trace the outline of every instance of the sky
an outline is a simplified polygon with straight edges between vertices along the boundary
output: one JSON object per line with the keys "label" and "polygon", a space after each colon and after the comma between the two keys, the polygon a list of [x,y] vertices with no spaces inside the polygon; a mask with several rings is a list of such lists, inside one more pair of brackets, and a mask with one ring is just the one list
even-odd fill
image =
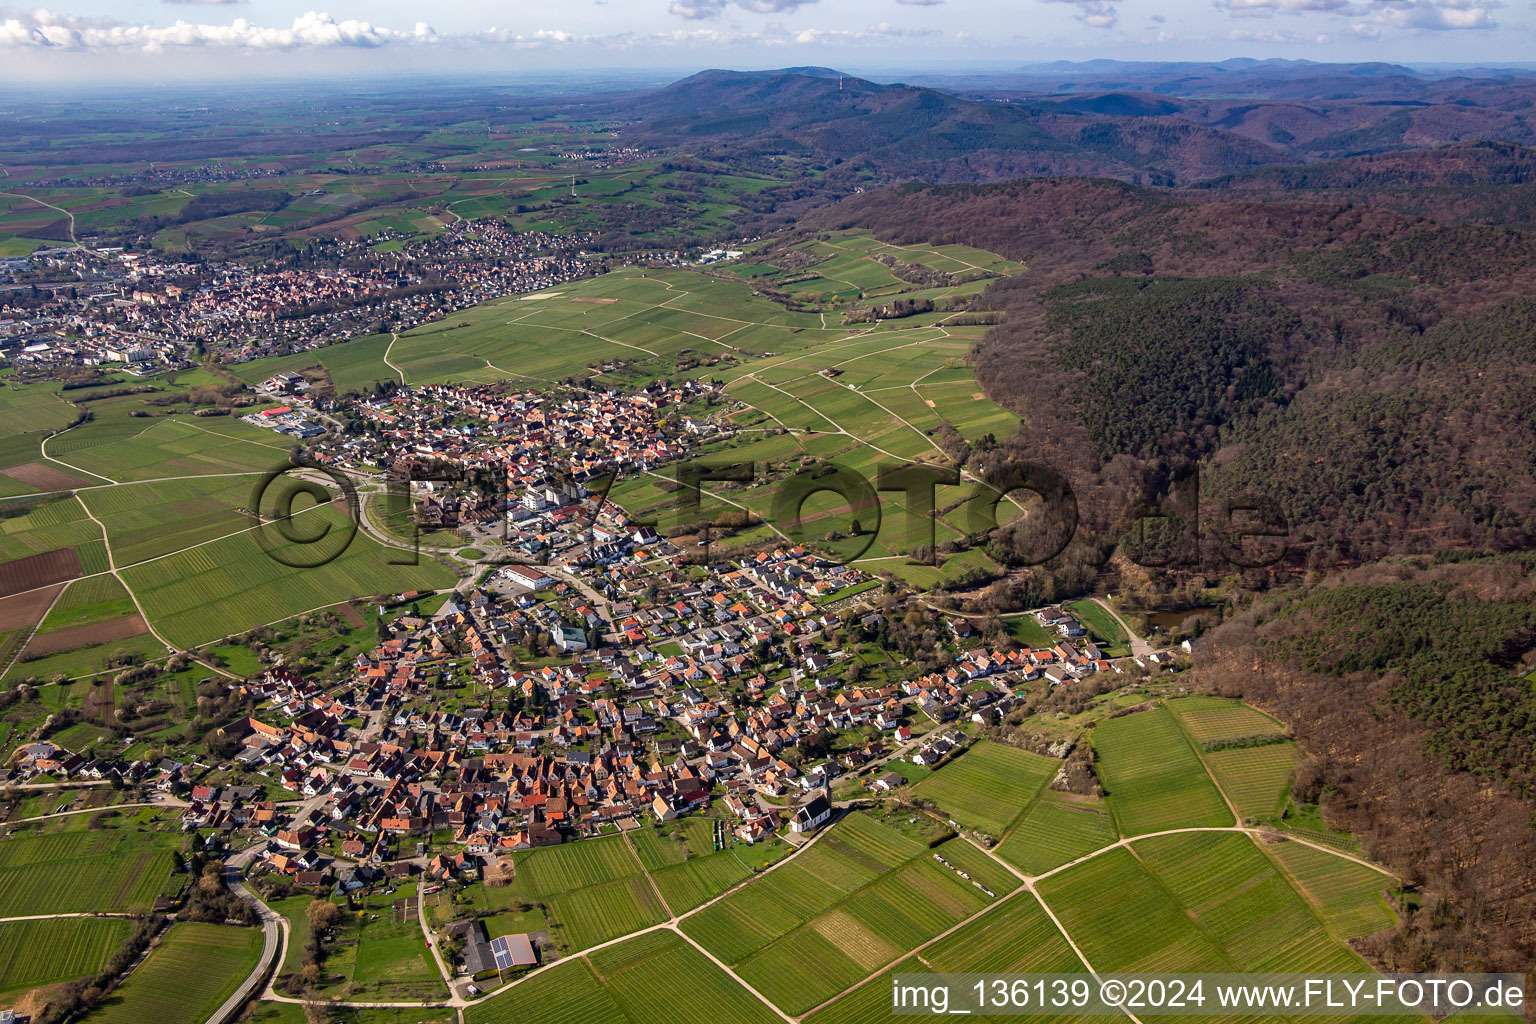
{"label": "sky", "polygon": [[854,71],[998,71],[1050,60],[1216,60],[1232,57],[1276,57],[1338,61],[1384,60],[1409,63],[1530,61],[1536,53],[1536,0],[554,0],[85,0],[56,0],[57,7],[11,6],[0,0],[0,82],[44,84],[68,81],[284,78],[404,74],[596,72],[606,69],[653,69],[685,73],[708,67],[748,69],[814,64]]}

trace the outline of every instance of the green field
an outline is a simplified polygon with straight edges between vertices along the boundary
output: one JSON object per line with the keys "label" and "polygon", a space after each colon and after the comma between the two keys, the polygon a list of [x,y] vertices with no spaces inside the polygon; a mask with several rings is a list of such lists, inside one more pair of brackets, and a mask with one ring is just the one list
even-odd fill
{"label": "green field", "polygon": [[790,1014],[803,1014],[985,907],[990,901],[952,872],[928,858],[917,858],[850,895],[834,907],[738,963],[741,977]]}
{"label": "green field", "polygon": [[1276,817],[1282,810],[1289,787],[1290,776],[1301,756],[1293,743],[1285,742],[1256,747],[1232,749],[1208,752],[1201,755],[1224,792],[1242,817],[1260,819]]}
{"label": "green field", "polygon": [[82,625],[91,624],[134,614],[135,610],[131,599],[117,579],[109,574],[73,580],[60,596],[39,627],[38,632],[42,634]]}
{"label": "green field", "polygon": [[[789,1014],[806,1012],[990,904],[994,900],[959,875],[959,867],[945,867],[934,859],[928,847],[861,814],[850,814],[806,852],[682,923],[684,931],[725,962],[736,964],[739,975]],[[994,873],[988,879],[1002,888]]]}
{"label": "green field", "polygon": [[398,382],[399,376],[384,363],[383,358],[392,338],[386,334],[356,339],[308,352],[235,364],[229,368],[239,378],[251,384],[258,384],[279,371],[299,372],[318,367],[328,375],[338,393],[367,393],[377,382]]}
{"label": "green field", "polygon": [[101,1006],[85,1018],[91,1024],[164,1024],[168,1021],[204,1021],[240,986],[257,962],[262,946],[261,930],[195,923],[174,924],[169,932],[122,986],[105,999]]}
{"label": "green field", "polygon": [[467,1009],[465,1015],[466,1024],[630,1024],[607,988],[599,983],[586,958],[576,958],[563,961]]}
{"label": "green field", "polygon": [[739,853],[734,850],[725,850],[652,872],[652,878],[667,906],[674,914],[691,910],[749,877],[753,871],[745,858],[758,858],[762,851],[754,849]]}
{"label": "green field", "polygon": [[1168,706],[1184,726],[1195,743],[1217,742],[1253,736],[1284,734],[1286,728],[1273,718],[1236,700],[1204,696],[1190,696],[1171,701]]}
{"label": "green field", "polygon": [[1392,925],[1397,918],[1382,894],[1394,884],[1390,878],[1370,868],[1293,841],[1275,844],[1267,849],[1331,928],[1343,938],[1355,938],[1370,934]]}
{"label": "green field", "polygon": [[1111,655],[1126,655],[1130,653],[1129,642],[1124,630],[1113,616],[1095,601],[1085,600],[1072,602],[1066,606],[1088,630],[1093,639],[1106,646]]}
{"label": "green field", "polygon": [[104,918],[61,918],[0,924],[0,1005],[5,1002],[6,996],[34,988],[95,974],[104,968],[112,953],[128,939],[135,927],[130,920]]}
{"label": "green field", "polygon": [[[453,584],[453,571],[423,556],[415,566],[389,563],[403,554],[385,549],[359,530],[341,554],[323,565],[303,567],[303,559],[314,557],[317,546],[283,543],[273,527],[274,550],[270,555],[251,530],[123,570],[123,575],[158,630],[172,642],[185,647],[204,644],[245,629],[368,594],[440,589]],[[325,528],[344,539],[347,522],[345,513],[332,507],[311,507],[315,510],[299,514],[291,528],[296,532],[313,536]],[[279,558],[301,563],[297,567],[284,564]]]}
{"label": "green field", "polygon": [[589,957],[569,960],[498,993],[465,1011],[466,1024],[716,1024],[775,1024],[780,1018],[674,932],[662,931],[635,938]]}
{"label": "green field", "polygon": [[1217,971],[1236,969],[1228,957],[1196,926],[1180,905],[1146,870],[1129,849],[1117,848],[1040,883],[1041,898],[1052,908],[1095,969],[1126,972]]}
{"label": "green field", "polygon": [[1321,920],[1250,837],[1232,833],[1192,833],[1148,839],[1135,845],[1134,853],[1203,931],[1243,970],[1289,972],[1348,972],[1365,969],[1364,961],[1330,937]]}
{"label": "green field", "polygon": [[1075,860],[1113,843],[1119,838],[1112,815],[1097,801],[1070,801],[1047,792],[1030,810],[997,848],[997,855],[1026,873],[1039,874]]}
{"label": "green field", "polygon": [[792,860],[684,921],[682,929],[727,963],[736,963],[775,939],[795,929],[902,864],[926,853],[928,848],[862,814],[850,814],[838,822],[827,835]]}
{"label": "green field", "polygon": [[915,795],[932,801],[956,822],[965,827],[1000,836],[1058,770],[1061,764],[1053,759],[996,743],[981,741],[913,787]]}
{"label": "green field", "polygon": [[[1367,970],[1365,963],[1341,941],[1348,936],[1318,912],[1316,902],[1304,897],[1258,844],[1247,835],[1227,832],[1199,832],[1153,837],[1102,854],[1041,882],[1039,892],[1097,970],[1133,972],[1207,971],[1346,972]],[[1336,878],[1338,866],[1327,866],[1321,873]],[[1346,865],[1342,859],[1319,855]]]}
{"label": "green field", "polygon": [[513,889],[529,897],[539,898],[627,878],[641,873],[641,866],[621,836],[603,838],[536,849],[513,855],[516,874]]}
{"label": "green field", "polygon": [[[362,1001],[409,1001],[439,999],[445,991],[437,966],[424,946],[421,930],[415,914],[406,912],[403,901],[414,894],[414,886],[406,885],[392,892],[375,893],[362,900],[356,910],[345,913],[327,949],[324,981],[320,987],[324,995],[338,997],[350,992]],[[290,920],[289,954],[284,963],[284,974],[296,973],[300,967],[297,956],[309,934],[305,912],[310,899],[302,897],[276,901],[272,908]]]}
{"label": "green field", "polygon": [[101,539],[101,529],[90,521],[80,503],[71,496],[35,506],[30,511],[0,519],[0,563],[62,548],[73,547]]}
{"label": "green field", "polygon": [[1233,818],[1198,757],[1167,709],[1160,705],[1151,709],[1104,721],[1093,730],[1092,740],[1098,759],[1098,771],[1107,791],[1121,834],[1138,835],[1176,827],[1233,825]]}
{"label": "green field", "polygon": [[557,943],[565,952],[581,950],[665,920],[667,915],[648,878],[638,876],[611,882],[593,885],[545,899],[546,915]]}
{"label": "green field", "polygon": [[148,911],[172,867],[169,851],[182,845],[175,835],[121,830],[91,830],[24,835],[0,841],[0,918],[53,913]]}
{"label": "green field", "polygon": [[83,491],[80,496],[92,513],[104,523],[116,563],[120,568],[159,557],[252,527],[252,519],[235,509],[253,507],[256,484],[263,478],[256,476],[211,477],[150,483],[141,483]]}
{"label": "green field", "polygon": [[[1021,891],[982,916],[922,950],[922,961],[912,957],[895,966],[890,973],[1077,973],[1084,967],[1032,895]],[[891,1019],[891,992],[887,973],[848,993],[806,1018],[813,1024],[878,1024]],[[1064,1022],[1075,1019],[1060,1014],[1049,1016],[1004,1016],[996,1019],[1010,1021]]]}

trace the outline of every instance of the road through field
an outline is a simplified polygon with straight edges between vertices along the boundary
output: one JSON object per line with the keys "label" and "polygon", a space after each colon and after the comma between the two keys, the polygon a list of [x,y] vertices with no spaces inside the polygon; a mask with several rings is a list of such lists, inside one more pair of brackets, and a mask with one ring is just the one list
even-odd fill
{"label": "road through field", "polygon": [[0,192],[0,196],[24,199],[36,204],[63,214],[67,218],[70,241],[78,250],[87,251],[85,246],[78,241],[75,231],[75,219],[73,214],[69,211],[29,195],[9,192]]}
{"label": "road through field", "polygon": [[251,855],[247,852],[232,857],[224,862],[227,885],[232,892],[254,905],[260,919],[263,933],[263,949],[257,964],[252,972],[233,994],[208,1018],[207,1024],[225,1024],[254,994],[269,971],[275,972],[278,952],[286,947],[286,922],[246,890],[240,880],[240,868]]}

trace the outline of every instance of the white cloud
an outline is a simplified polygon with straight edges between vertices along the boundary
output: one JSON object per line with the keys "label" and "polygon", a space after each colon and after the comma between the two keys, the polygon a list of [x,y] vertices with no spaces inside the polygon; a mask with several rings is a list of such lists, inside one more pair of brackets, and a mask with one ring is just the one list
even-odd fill
{"label": "white cloud", "polygon": [[818,2],[818,0],[672,0],[668,10],[670,14],[690,20],[701,20],[719,17],[732,4],[745,11],[762,14],[777,14],[796,11],[801,6]]}
{"label": "white cloud", "polygon": [[944,3],[946,0],[895,0],[899,4],[913,6],[936,6]]}
{"label": "white cloud", "polygon": [[1369,4],[1370,20],[1388,27],[1404,29],[1451,30],[1486,29],[1497,27],[1491,11],[1501,5],[1493,0],[1395,0]]}
{"label": "white cloud", "polygon": [[422,21],[409,30],[397,30],[354,19],[338,21],[326,13],[312,11],[299,16],[286,28],[258,26],[241,17],[226,25],[195,23],[179,20],[168,26],[133,25],[105,20],[60,15],[41,8],[28,12],[8,11],[0,23],[0,47],[26,47],[71,50],[140,50],[157,53],[169,48],[200,47],[263,50],[340,47],[375,48],[397,43],[427,43],[437,39],[435,31]]}
{"label": "white cloud", "polygon": [[1349,0],[1219,0],[1214,6],[1225,10],[1234,17],[1267,17],[1277,13],[1326,12],[1344,11],[1352,6]]}
{"label": "white cloud", "polygon": [[[1497,0],[1215,0],[1213,6],[1226,11],[1233,17],[1270,17],[1276,14],[1326,13],[1351,19],[1350,32],[1365,38],[1381,38],[1384,29],[1415,30],[1450,30],[1489,29],[1498,27],[1492,12],[1503,4]],[[1272,38],[1263,32],[1239,37],[1246,41],[1316,41],[1316,36],[1304,35],[1292,39],[1281,32],[1281,38]]]}
{"label": "white cloud", "polygon": [[737,6],[752,12],[765,14],[791,12],[804,5],[817,2],[817,0],[735,0]]}
{"label": "white cloud", "polygon": [[1326,34],[1295,33],[1282,31],[1234,29],[1228,35],[1231,40],[1237,42],[1255,42],[1276,45],[1324,45],[1331,41],[1331,37]]}
{"label": "white cloud", "polygon": [[1103,29],[1113,28],[1117,21],[1117,8],[1107,0],[1044,0],[1048,2],[1067,3],[1078,8],[1078,20],[1089,27]]}
{"label": "white cloud", "polygon": [[690,20],[698,20],[718,17],[723,11],[725,7],[725,0],[673,0],[669,9],[669,13]]}

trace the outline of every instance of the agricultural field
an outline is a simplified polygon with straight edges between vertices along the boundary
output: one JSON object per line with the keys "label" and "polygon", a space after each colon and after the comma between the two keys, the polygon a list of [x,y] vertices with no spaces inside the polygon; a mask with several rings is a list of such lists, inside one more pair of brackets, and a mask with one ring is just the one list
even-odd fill
{"label": "agricultural field", "polygon": [[[66,497],[31,505],[28,511],[12,511],[24,506],[3,506],[7,514],[0,522],[0,562],[8,562],[101,541],[101,529],[90,520],[80,502],[72,497]],[[5,586],[4,592],[15,592],[16,586]],[[79,575],[79,568],[73,568],[73,575]]]}
{"label": "agricultural field", "polygon": [[1070,603],[1065,607],[1074,614],[1089,632],[1092,638],[1103,647],[1110,657],[1128,656],[1130,652],[1129,641],[1124,630],[1110,613],[1095,601],[1087,599]]}
{"label": "agricultural field", "polygon": [[319,369],[328,376],[337,394],[368,393],[378,382],[398,382],[400,376],[383,361],[392,339],[390,335],[373,335],[318,349],[313,351],[234,364],[229,367],[230,372],[249,384],[258,384],[280,371],[301,372]]}
{"label": "agricultural field", "polygon": [[913,787],[914,794],[934,803],[959,825],[1000,837],[1059,769],[1059,761],[996,743],[981,741]]}
{"label": "agricultural field", "polygon": [[130,920],[104,918],[60,918],[0,924],[0,1005],[28,990],[95,974],[104,968],[112,953],[128,939],[135,927]]}
{"label": "agricultural field", "polygon": [[[455,1024],[456,1016],[453,1011],[420,1007],[383,1007],[373,1008],[326,1005],[312,1008],[318,1016],[319,1024]],[[271,1002],[259,1002],[254,1004],[242,1020],[247,1024],[313,1024],[306,1014],[306,1007],[299,1004]]]}
{"label": "agricultural field", "polygon": [[1096,727],[1091,734],[1100,777],[1108,793],[1120,833],[1133,836],[1176,827],[1233,825],[1232,814],[1166,706],[1158,705],[1150,709],[1107,720]]}
{"label": "agricultural field", "polygon": [[1040,882],[1040,897],[1053,910],[1096,970],[1107,971],[1144,972],[1236,970],[1234,963],[1192,922],[1182,906],[1152,877],[1129,849],[1117,848]]}
{"label": "agricultural field", "polygon": [[1344,939],[1358,938],[1391,926],[1397,918],[1383,894],[1396,883],[1379,871],[1294,841],[1287,841],[1267,847],[1267,851],[1294,882],[1326,924]]}
{"label": "agricultural field", "polygon": [[1282,812],[1289,788],[1291,775],[1301,756],[1292,742],[1280,742],[1254,747],[1236,748],[1206,752],[1201,755],[1224,792],[1244,819],[1274,819]]}
{"label": "agricultural field", "polygon": [[736,964],[740,976],[791,1015],[804,1013],[990,904],[993,899],[932,857],[928,847],[857,812],[846,817],[805,853],[682,923],[683,931],[725,962]]}
{"label": "agricultural field", "polygon": [[1119,840],[1113,816],[1101,801],[1078,797],[1072,798],[1046,791],[997,848],[997,855],[1027,874],[1040,874],[1087,855]]}
{"label": "agricultural field", "polygon": [[622,837],[609,837],[530,850],[514,855],[515,879],[512,889],[526,898],[539,899],[556,894],[629,878],[641,873],[641,865]]}
{"label": "agricultural field", "polygon": [[465,1010],[465,1024],[630,1024],[607,988],[599,983],[586,958],[578,957],[562,961],[507,988]]}
{"label": "agricultural field", "polygon": [[631,849],[625,837],[615,836],[523,852],[514,856],[516,876],[508,891],[513,897],[541,904],[553,939],[564,953],[577,951],[666,919],[667,914],[635,851]]}
{"label": "agricultural field", "polygon": [[736,963],[771,941],[795,929],[894,868],[924,853],[927,848],[859,813],[845,816],[823,837],[795,858],[683,922],[683,930],[727,963]]}
{"label": "agricultural field", "polygon": [[92,1024],[162,1024],[168,1020],[205,1021],[238,987],[256,964],[262,947],[262,936],[259,929],[195,923],[177,923],[123,985],[104,1000],[100,1007],[84,1019]]}
{"label": "agricultural field", "polygon": [[722,1020],[750,1024],[771,1024],[780,1018],[674,932],[664,931],[640,936],[587,957],[568,960],[505,989],[464,1011],[467,1024],[666,1024],[719,1024]]}
{"label": "agricultural field", "polygon": [[841,901],[838,905],[741,961],[736,967],[741,976],[787,1012],[798,1015],[818,1005],[987,906],[992,901],[955,872],[926,857],[920,857],[887,874]]}
{"label": "agricultural field", "polygon": [[98,830],[24,834],[0,842],[0,917],[89,912],[128,912],[149,909],[171,869],[170,851],[181,847],[180,837],[167,833],[106,829]]}
{"label": "agricultural field", "polygon": [[[359,529],[339,557],[309,569],[301,566],[317,552],[310,546],[285,544],[278,535],[271,556],[251,530],[131,567],[121,573],[159,632],[172,642],[181,646],[201,645],[248,628],[339,603],[362,594],[430,590],[451,586],[454,572],[423,556],[416,565],[393,564],[392,560],[411,556],[382,547]],[[344,538],[348,521],[344,512],[333,507],[310,506],[314,511],[300,512],[292,529],[312,536],[328,528]],[[284,564],[283,559],[299,562],[297,567]]]}
{"label": "agricultural field", "polygon": [[96,488],[81,492],[81,499],[92,514],[104,524],[117,566],[121,568],[160,557],[251,528],[251,517],[235,510],[253,507],[259,475],[231,477],[221,476]]}
{"label": "agricultural field", "polygon": [[667,915],[649,879],[642,875],[594,885],[548,897],[544,901],[547,919],[557,945],[565,952],[581,950],[665,920]]}
{"label": "agricultural field", "polygon": [[[753,294],[747,284],[684,270],[625,268],[596,278],[571,282],[548,291],[489,302],[393,338],[378,336],[235,368],[241,378],[253,382],[278,369],[324,370],[340,389],[364,390],[375,381],[395,377],[384,358],[410,383],[509,381],[538,385],[578,376],[620,385],[681,372],[722,380],[731,398],[749,405],[732,416],[740,424],[750,417],[776,433],[746,432],[703,455],[729,453],[732,459],[786,466],[808,454],[868,474],[881,462],[947,461],[938,440],[946,424],[971,441],[1011,433],[1018,419],[981,396],[966,360],[985,327],[948,327],[939,312],[880,324],[839,325],[820,314],[794,312]],[[999,569],[978,550],[955,555],[942,569],[906,563],[912,541],[894,495],[887,495],[880,523],[862,524],[870,542],[860,559],[923,586],[996,573]],[[666,494],[644,480],[622,482],[613,498],[639,517],[669,505]],[[819,496],[807,507],[820,535],[845,521],[832,497]],[[776,488],[765,483],[745,492],[742,503],[759,516],[769,516]],[[934,525],[937,540],[960,540],[967,525],[939,520]],[[706,500],[704,514],[716,514],[729,506]],[[856,254],[853,258],[886,275],[884,266]]]}
{"label": "agricultural field", "polygon": [[1251,838],[1237,833],[1192,833],[1149,838],[1133,846],[1135,856],[1196,922],[1242,970],[1288,972],[1348,972],[1365,969],[1365,964],[1352,951],[1332,938],[1319,917]]}
{"label": "agricultural field", "polygon": [[259,474],[287,464],[288,445],[281,436],[230,417],[197,418],[162,412],[138,419],[130,414],[143,411],[140,396],[120,396],[90,403],[95,419],[48,439],[42,449],[53,460],[92,479],[92,483],[145,481],[170,476],[200,476],[237,473]]}
{"label": "agricultural field", "polygon": [[[923,950],[921,960],[910,958],[893,967],[890,973],[1075,973],[1083,970],[1082,964],[1032,895],[1022,891],[993,907],[986,915],[961,927]],[[891,1018],[891,992],[883,976],[866,983],[812,1013],[807,1019],[812,1024],[878,1024]],[[1056,1014],[1050,1018],[1008,1016],[997,1019],[1011,1021],[1024,1020],[1066,1022],[1074,1019]]]}
{"label": "agricultural field", "polygon": [[1284,735],[1285,726],[1273,718],[1237,700],[1203,696],[1190,696],[1171,701],[1167,705],[1197,745],[1242,739],[1249,737]]}
{"label": "agricultural field", "polygon": [[667,907],[675,914],[691,910],[749,877],[753,871],[750,863],[762,863],[757,859],[765,852],[757,848],[741,850],[727,849],[651,872],[651,877]]}
{"label": "agricultural field", "polygon": [[647,871],[654,872],[690,859],[710,855],[713,851],[714,820],[696,816],[688,816],[673,821],[638,829],[626,834]]}

